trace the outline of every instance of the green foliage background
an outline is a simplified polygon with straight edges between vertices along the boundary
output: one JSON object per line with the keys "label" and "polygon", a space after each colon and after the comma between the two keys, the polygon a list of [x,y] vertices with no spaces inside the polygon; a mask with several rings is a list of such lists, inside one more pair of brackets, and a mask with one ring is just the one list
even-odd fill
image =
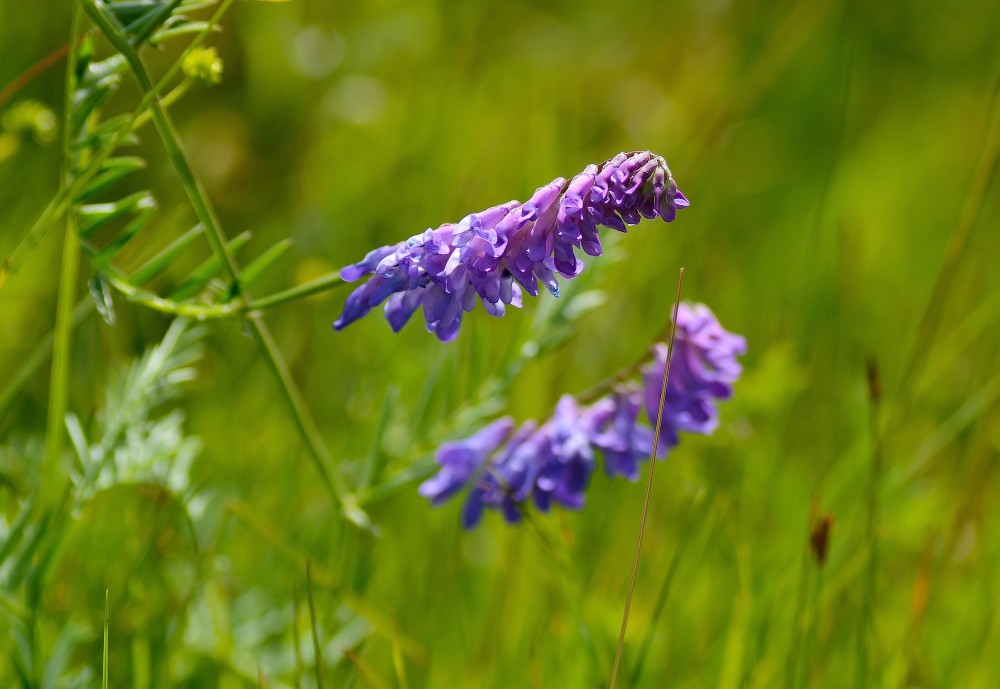
{"label": "green foliage background", "polygon": [[[556,307],[546,295],[499,320],[473,312],[455,343],[441,345],[416,322],[394,336],[378,312],[338,334],[329,329],[348,291],[343,288],[274,308],[265,316],[346,481],[385,487],[426,461],[437,442],[475,429],[471,401],[524,418],[546,416],[561,393],[582,391],[637,359],[668,317],[678,266],[686,266],[685,298],[709,304],[725,326],[749,339],[745,373],[714,437],[686,439],[658,472],[619,687],[991,687],[1000,681],[994,658],[1000,647],[1000,403],[1000,189],[996,177],[1000,130],[1000,4],[984,0],[956,3],[721,0],[621,3],[617,2],[238,2],[209,41],[225,60],[223,84],[194,90],[169,110],[229,236],[250,230],[249,257],[290,236],[295,246],[253,286],[255,296],[290,288],[358,259],[368,250],[505,200],[625,150],[650,149],[665,156],[692,205],[671,225],[646,221],[593,260]],[[378,538],[345,523],[317,474],[274,381],[240,321],[209,322],[184,394],[150,413],[183,412],[185,433],[201,442],[184,484],[118,481],[102,488],[76,513],[35,608],[19,589],[4,590],[0,622],[0,686],[19,686],[12,660],[19,617],[30,617],[40,666],[64,651],[68,660],[37,686],[99,686],[105,589],[110,593],[110,687],[257,686],[259,669],[269,686],[314,686],[304,563],[312,560],[317,631],[328,685],[423,687],[605,686],[610,673],[641,504],[641,486],[595,474],[585,511],[545,515],[513,529],[494,518],[472,534],[459,529],[459,503],[431,510],[408,481],[365,505],[381,532]],[[109,381],[165,335],[170,319],[117,298],[114,327],[92,314],[74,330],[68,408],[91,435],[103,424]],[[0,290],[0,384],[9,379],[54,327],[62,228]],[[0,421],[0,543],[26,497],[39,491],[50,375],[45,363]],[[60,148],[20,133],[0,156],[0,260],[12,252],[59,185]],[[0,88],[69,40],[71,2],[36,7],[0,0]],[[134,150],[150,160],[141,180],[160,200],[162,244],[196,222],[155,132],[149,127]],[[542,342],[554,333],[566,336],[527,362],[502,398],[483,396],[482,381],[503,373],[526,342]],[[5,110],[27,97],[61,112],[64,61],[27,84]],[[813,502],[834,518],[829,560],[820,568],[807,555]],[[865,381],[865,357],[878,360],[884,399],[875,420]],[[141,53],[153,74],[161,74],[181,50],[174,44]],[[175,263],[157,284],[168,294],[201,259]],[[126,111],[139,99],[128,77],[107,110]],[[884,449],[872,500],[873,457],[878,443]],[[661,589],[668,595],[661,616],[653,613]]]}

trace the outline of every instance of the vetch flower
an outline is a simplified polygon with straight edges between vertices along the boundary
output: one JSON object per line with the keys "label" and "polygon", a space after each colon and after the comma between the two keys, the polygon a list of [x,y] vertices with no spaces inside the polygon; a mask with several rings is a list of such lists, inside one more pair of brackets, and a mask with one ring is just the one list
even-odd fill
{"label": "vetch flower", "polygon": [[463,314],[472,310],[479,301],[492,316],[503,316],[507,306],[521,307],[522,290],[537,297],[540,283],[553,295],[559,296],[558,276],[569,279],[579,274],[584,267],[575,250],[597,257],[603,252],[597,228],[604,226],[624,232],[645,217],[673,221],[677,210],[690,204],[678,189],[663,158],[647,152],[622,153],[600,165],[590,165],[570,181],[560,178],[539,188],[524,205],[514,200],[465,217],[460,222],[429,229],[403,242],[373,250],[361,262],[342,268],[341,277],[349,283],[370,275],[347,299],[342,315],[333,323],[338,331],[383,303],[390,326],[397,332],[418,309],[422,309],[427,329],[444,342],[456,338]]}
{"label": "vetch flower", "polygon": [[488,457],[507,439],[513,427],[513,422],[508,418],[501,418],[467,439],[444,444],[436,453],[436,458],[442,469],[435,477],[423,483],[419,489],[420,494],[428,499],[434,504],[439,504],[463,488],[481,468]]}
{"label": "vetch flower", "polygon": [[[554,504],[571,509],[581,509],[599,455],[608,477],[623,476],[632,481],[638,480],[640,465],[651,455],[666,357],[666,344],[658,343],[652,348],[652,361],[642,369],[640,379],[622,382],[587,406],[567,394],[560,399],[552,417],[539,425],[530,420],[513,432],[514,422],[506,416],[464,441],[444,443],[435,455],[441,471],[421,485],[419,491],[436,506],[467,487],[468,495],[461,521],[466,529],[476,526],[486,509],[498,509],[509,524],[519,522],[530,500],[544,513]],[[657,456],[662,457],[679,442],[679,432],[711,434],[718,425],[717,401],[730,398],[742,369],[736,358],[746,352],[746,340],[725,330],[706,306],[681,303],[678,308],[675,341]],[[649,425],[642,422],[642,408],[646,409]]]}

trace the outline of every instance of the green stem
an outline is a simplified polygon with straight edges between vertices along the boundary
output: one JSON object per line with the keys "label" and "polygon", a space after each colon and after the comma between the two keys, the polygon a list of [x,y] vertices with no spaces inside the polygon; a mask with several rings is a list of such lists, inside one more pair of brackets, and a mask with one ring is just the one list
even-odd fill
{"label": "green stem", "polygon": [[344,282],[339,274],[330,274],[296,287],[265,297],[252,300],[246,305],[250,311],[269,308],[334,289],[348,283]]}
{"label": "green stem", "polygon": [[796,689],[796,680],[798,672],[800,650],[802,645],[803,623],[803,617],[805,612],[809,575],[809,553],[808,548],[803,548],[799,576],[797,586],[796,600],[791,629],[792,636],[790,649],[787,660],[784,686],[790,689]]}
{"label": "green stem", "polygon": [[355,496],[350,493],[341,476],[334,466],[334,462],[321,436],[313,418],[292,377],[291,373],[270,332],[259,315],[251,315],[247,320],[251,332],[263,353],[268,364],[279,383],[283,394],[292,412],[293,419],[314,460],[318,472],[332,496],[341,504],[345,515],[350,521],[366,529],[374,529],[369,519],[359,505]]}
{"label": "green stem", "polygon": [[[67,215],[59,282],[47,422],[43,463],[40,508],[44,511],[55,507],[63,481],[59,464],[65,441],[64,419],[68,404],[69,365],[72,343],[74,299],[79,269],[81,249],[74,214]],[[71,116],[77,61],[77,52],[71,49],[67,65],[65,84],[62,145],[64,180],[68,180],[73,172]],[[73,14],[70,45],[74,45],[81,26],[81,13],[77,7]]]}
{"label": "green stem", "polygon": [[816,572],[813,582],[813,588],[810,595],[810,600],[808,604],[809,610],[807,614],[808,624],[808,629],[805,634],[802,669],[798,673],[802,676],[796,678],[795,687],[808,686],[810,673],[812,666],[812,660],[816,642],[816,638],[820,624],[820,614],[821,610],[820,601],[823,587],[824,569],[823,564],[817,564]]}
{"label": "green stem", "polygon": [[316,684],[319,689],[324,689],[324,684],[322,670],[322,652],[318,632],[317,618],[314,600],[312,582],[312,568],[311,561],[307,561],[306,565],[307,581],[307,594],[310,613],[311,635],[313,644],[315,669],[316,675]]}
{"label": "green stem", "polygon": [[[262,318],[251,314],[246,321],[259,347],[282,390],[283,395],[288,403],[294,420],[308,448],[318,471],[334,500],[341,504],[346,517],[359,526],[373,528],[370,522],[333,467],[333,460],[274,340]],[[250,301],[240,287],[239,268],[232,253],[228,250],[221,225],[201,181],[194,172],[179,142],[179,137],[171,120],[158,100],[151,97],[149,107],[157,130],[196,214],[204,229],[213,252],[219,258],[237,302],[246,306]],[[138,54],[101,9],[102,0],[79,0],[86,12],[128,63],[144,98],[153,92],[152,83]]]}
{"label": "green stem", "polygon": [[244,317],[249,313],[281,305],[292,301],[335,288],[345,283],[336,276],[325,278],[269,296],[246,302],[230,302],[218,304],[206,304],[186,302],[179,302],[164,298],[136,286],[123,277],[109,273],[105,273],[108,283],[117,290],[129,301],[163,313],[191,318],[201,321]]}
{"label": "green stem", "polygon": [[109,590],[106,589],[105,594],[104,627],[103,647],[102,670],[102,689],[107,689],[109,676],[108,671],[108,662],[109,636],[108,632],[109,624]]}
{"label": "green stem", "polygon": [[855,686],[864,687],[869,685],[871,661],[869,644],[874,632],[873,608],[875,604],[878,548],[878,499],[882,473],[883,457],[882,435],[880,431],[881,384],[877,360],[871,356],[868,361],[867,370],[869,405],[869,428],[871,447],[871,459],[866,499],[867,504],[865,532],[865,541],[867,545],[867,557],[864,586],[862,593],[862,608],[856,642],[856,677]]}
{"label": "green stem", "polygon": [[[191,82],[191,78],[185,78],[183,81],[160,99],[161,106],[167,108],[174,104],[190,90]],[[141,128],[150,121],[151,117],[150,111],[146,110],[137,116],[132,123],[130,129],[133,132]]]}

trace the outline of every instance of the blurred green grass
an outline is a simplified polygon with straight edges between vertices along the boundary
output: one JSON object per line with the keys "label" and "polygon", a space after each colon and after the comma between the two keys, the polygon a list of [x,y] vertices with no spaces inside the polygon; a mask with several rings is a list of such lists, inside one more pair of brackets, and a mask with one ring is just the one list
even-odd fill
{"label": "blurred green grass", "polygon": [[[806,556],[810,503],[817,498],[835,520],[821,587],[800,622],[815,635],[800,650],[808,686],[994,686],[1000,673],[986,658],[998,645],[998,388],[1000,287],[996,166],[1000,17],[997,3],[682,2],[677,4],[383,2],[339,6],[316,2],[238,3],[213,41],[226,63],[223,85],[191,94],[173,108],[186,146],[231,236],[250,229],[253,254],[290,235],[296,246],[256,290],[281,290],[361,257],[367,250],[510,198],[526,199],[536,186],[627,149],[663,153],[692,204],[673,225],[644,223],[614,244],[613,256],[588,260],[589,288],[604,290],[607,302],[581,319],[570,342],[530,364],[515,381],[507,405],[517,418],[545,416],[562,392],[580,392],[634,360],[666,320],[678,265],[687,267],[685,297],[710,304],[724,325],[749,339],[746,373],[715,437],[686,439],[658,473],[622,676],[629,677],[658,589],[685,529],[691,529],[638,686],[785,686],[797,595],[817,577]],[[602,686],[610,671],[641,499],[639,486],[595,476],[584,512],[548,515],[513,530],[494,520],[468,535],[458,528],[458,504],[431,510],[410,486],[370,506],[384,534],[377,540],[342,525],[250,340],[237,323],[213,324],[198,377],[181,403],[204,449],[191,472],[201,511],[196,544],[172,508],[133,486],[102,493],[69,534],[38,632],[45,648],[71,623],[85,626],[74,661],[99,669],[104,588],[111,588],[110,686],[253,686],[245,662],[259,662],[270,682],[294,678],[293,606],[307,647],[304,556],[328,573],[314,592],[324,642],[342,633],[327,659],[328,683],[372,684],[333,651],[363,638],[358,652],[382,677],[396,677],[389,633],[367,634],[344,601],[357,597],[424,650],[404,657],[410,686]],[[442,346],[416,323],[394,336],[377,313],[336,335],[329,329],[346,296],[343,290],[280,308],[267,316],[337,459],[350,467],[370,454],[385,397],[399,395],[379,446],[390,473],[410,464],[529,331],[537,302],[500,320],[472,313],[458,342]],[[163,335],[165,319],[121,303],[115,329],[92,317],[76,330],[69,408],[93,420],[106,377]],[[0,294],[0,380],[5,380],[53,326],[58,232]],[[26,139],[0,165],[0,256],[7,256],[56,188],[59,152]],[[878,561],[868,683],[855,684],[867,562],[866,499],[872,451],[864,377],[865,355],[877,357],[884,377],[884,475],[879,487]],[[44,432],[48,379],[41,372],[1,424],[4,470],[15,489],[0,488],[0,511],[12,518],[16,492],[30,489],[40,458],[27,440]],[[68,40],[68,2],[41,16],[0,0],[0,86]],[[194,224],[177,181],[150,129],[137,149],[153,162],[146,177],[176,231]],[[969,229],[948,290],[935,301],[936,335],[917,336],[954,235]],[[62,74],[55,68],[19,93],[60,111]],[[419,420],[423,387],[436,374],[441,382],[426,419]],[[256,530],[224,507],[234,498],[268,528]],[[144,55],[155,72],[177,57],[172,48]],[[0,661],[0,685],[16,681],[5,659]],[[167,289],[193,266],[178,266],[165,279]],[[135,102],[131,83],[116,105]]]}

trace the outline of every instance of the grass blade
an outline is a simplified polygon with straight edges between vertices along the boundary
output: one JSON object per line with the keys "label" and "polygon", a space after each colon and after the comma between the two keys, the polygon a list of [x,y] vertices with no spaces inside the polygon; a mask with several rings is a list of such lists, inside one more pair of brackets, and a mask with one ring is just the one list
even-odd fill
{"label": "grass blade", "polygon": [[312,581],[312,566],[311,561],[307,560],[306,564],[307,582],[307,593],[310,616],[311,633],[314,652],[314,660],[317,684],[318,689],[324,689],[322,669],[322,655],[317,626],[317,618],[315,608]]}
{"label": "grass blade", "polygon": [[102,689],[108,689],[109,667],[108,659],[109,655],[109,592],[107,588],[105,594],[105,605],[104,626],[103,647],[102,670]]}

